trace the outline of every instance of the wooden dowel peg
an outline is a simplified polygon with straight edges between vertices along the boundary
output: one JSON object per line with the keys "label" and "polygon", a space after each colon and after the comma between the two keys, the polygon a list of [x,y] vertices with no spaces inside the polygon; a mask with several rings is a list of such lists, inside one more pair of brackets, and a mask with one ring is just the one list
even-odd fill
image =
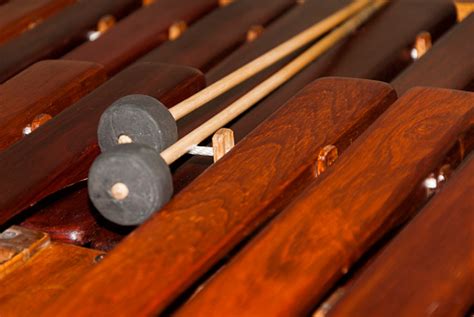
{"label": "wooden dowel peg", "polygon": [[97,39],[115,25],[116,21],[115,17],[111,15],[106,15],[102,17],[101,17],[97,23],[97,27],[96,30],[88,32],[87,37],[89,41],[94,41]]}
{"label": "wooden dowel peg", "polygon": [[188,27],[186,22],[182,21],[178,21],[174,23],[169,27],[169,33],[168,37],[170,41],[176,40],[176,39],[180,37],[187,28]]}
{"label": "wooden dowel peg", "polygon": [[474,12],[474,2],[469,2],[457,0],[453,2],[455,2],[457,13],[457,18],[458,22],[462,21],[467,17]]}
{"label": "wooden dowel peg", "polygon": [[415,60],[420,58],[427,53],[427,52],[432,46],[432,41],[431,34],[428,32],[422,32],[417,35],[415,40],[414,47],[411,54],[413,59],[415,59]]}
{"label": "wooden dowel peg", "polygon": [[52,116],[48,114],[39,114],[32,120],[31,124],[29,124],[25,127],[24,127],[22,132],[24,136],[28,135],[47,122],[52,119]]}
{"label": "wooden dowel peg", "polygon": [[264,27],[260,25],[255,25],[251,27],[250,28],[247,32],[246,40],[247,42],[251,42],[257,39],[264,31]]}
{"label": "wooden dowel peg", "polygon": [[142,0],[142,6],[148,6],[154,3],[156,0]]}
{"label": "wooden dowel peg", "polygon": [[111,15],[104,15],[98,22],[97,27],[97,31],[101,33],[102,34],[106,32],[115,25],[116,21],[115,17]]}
{"label": "wooden dowel peg", "polygon": [[218,0],[218,3],[220,7],[224,7],[230,4],[236,0]]}
{"label": "wooden dowel peg", "polygon": [[326,171],[328,167],[329,167],[335,162],[338,157],[338,152],[337,148],[333,145],[328,145],[323,148],[319,151],[316,169],[316,176],[319,176]]}
{"label": "wooden dowel peg", "polygon": [[233,148],[235,144],[233,130],[225,128],[221,128],[213,135],[212,140],[214,162],[216,162],[224,156],[228,152]]}

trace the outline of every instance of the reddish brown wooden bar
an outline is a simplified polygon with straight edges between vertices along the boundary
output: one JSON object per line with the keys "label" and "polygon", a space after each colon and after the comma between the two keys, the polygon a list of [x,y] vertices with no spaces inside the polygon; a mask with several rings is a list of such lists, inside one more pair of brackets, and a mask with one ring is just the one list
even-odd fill
{"label": "reddish brown wooden bar", "polygon": [[178,3],[174,0],[160,0],[148,6],[143,7],[121,20],[118,24],[95,41],[85,43],[65,55],[62,59],[92,61],[103,65],[107,74],[113,74],[125,66],[160,44],[168,40],[170,26],[174,23],[179,22],[184,22],[190,24],[219,5],[217,0],[183,0]]}
{"label": "reddish brown wooden bar", "polygon": [[70,61],[47,60],[37,63],[6,82],[0,88],[0,98],[2,102],[0,106],[0,124],[2,131],[0,138],[0,150],[3,150],[23,137],[23,129],[28,125],[39,115],[43,114],[54,116],[93,90],[105,81],[106,77],[101,66],[94,63]]}
{"label": "reddish brown wooden bar", "polygon": [[150,315],[160,312],[174,299],[253,230],[278,211],[303,187],[315,177],[314,168],[320,149],[328,144],[336,144],[341,151],[395,99],[395,94],[386,84],[368,81],[328,78],[316,82],[306,88],[270,119],[258,128],[236,147],[174,198],[167,206],[131,234],[108,255],[106,259],[56,302],[49,310],[61,314],[72,312],[87,315],[92,312],[101,314]]}
{"label": "reddish brown wooden bar", "polygon": [[[372,79],[390,82],[399,72],[412,63],[409,53],[418,33],[422,31],[429,31],[435,40],[457,21],[454,7],[450,1],[432,1],[416,0],[412,1],[398,0],[392,2],[379,13],[368,21],[360,30],[312,64],[239,119],[232,127],[235,131],[236,138],[241,139],[300,89],[309,83],[322,76],[339,76]],[[265,51],[264,47],[260,48],[257,41],[243,48],[210,72],[206,74],[208,83],[212,83],[223,75]],[[261,40],[270,41],[284,28],[275,26],[274,30],[267,30],[266,34],[262,35]],[[221,100],[205,109],[208,116],[218,110],[218,105],[224,104]]]}
{"label": "reddish brown wooden bar", "polygon": [[471,127],[474,117],[474,94],[441,89],[417,88],[411,90],[394,104],[362,135],[355,141],[328,172],[312,184],[260,234],[210,280],[176,315],[211,316],[267,315],[274,316],[296,316],[308,314],[334,284],[368,248],[396,224],[407,218],[420,202],[411,200],[411,195],[419,189],[425,177],[441,164],[448,151],[461,135]]}
{"label": "reddish brown wooden bar", "polygon": [[96,264],[95,258],[103,253],[95,250],[62,244],[52,243],[25,264],[8,275],[0,281],[3,287],[0,288],[0,310],[3,316],[33,316],[34,312],[43,307],[50,301],[58,296],[66,289]]}
{"label": "reddish brown wooden bar", "polygon": [[98,0],[94,1],[81,1],[68,7],[59,13],[45,21],[36,27],[7,42],[0,46],[0,84],[37,61],[48,58],[54,58],[59,56],[72,47],[86,40],[86,35],[88,31],[96,29],[96,25],[99,19],[108,14],[120,18],[126,14],[140,3],[140,0]]}
{"label": "reddish brown wooden bar", "polygon": [[295,0],[260,0],[257,7],[254,0],[238,0],[226,6],[214,11],[202,19],[198,21],[181,36],[177,40],[166,43],[159,48],[146,55],[141,59],[145,61],[160,62],[185,65],[197,68],[204,71],[216,63],[227,55],[234,49],[245,42],[247,32],[253,25],[262,25],[264,26],[278,17],[295,4]]}
{"label": "reddish brown wooden bar", "polygon": [[392,82],[392,86],[396,89],[399,94],[403,94],[415,84],[418,85],[445,88],[462,89],[467,87],[474,78],[474,44],[469,39],[474,33],[474,14],[462,22],[454,27],[446,34],[420,59],[407,69]]}
{"label": "reddish brown wooden bar", "polygon": [[[132,228],[126,228],[114,226],[94,212],[92,204],[89,200],[86,181],[66,189],[42,201],[27,212],[33,215],[28,217],[21,224],[21,226],[36,230],[40,229],[44,232],[48,233],[52,240],[67,243],[79,245],[86,245],[95,249],[107,251],[111,250],[124,236],[130,232]],[[58,195],[62,198],[58,200]],[[85,208],[87,212],[83,212]]]}
{"label": "reddish brown wooden bar", "polygon": [[[429,32],[436,38],[456,22],[456,15],[453,5],[448,1],[399,1],[393,1],[362,28],[343,43],[336,47],[243,115],[228,126],[233,130],[237,141],[244,137],[303,87],[318,77],[327,76],[342,76],[389,81],[405,67],[412,63],[409,52],[418,33],[424,30]],[[207,81],[211,83],[272,47],[284,36],[289,36],[287,32],[297,32],[298,28],[302,29],[310,23],[301,17],[303,12],[311,11],[327,13],[344,4],[344,1],[323,2],[319,1],[308,1],[305,5],[289,14],[267,29],[257,41],[245,45],[206,74]],[[235,89],[182,119],[178,122],[180,134],[184,135],[215,113],[243,94],[271,73],[274,69],[249,80]],[[188,184],[211,164],[213,160],[203,157],[193,157],[177,168],[174,175],[175,189],[179,190]],[[414,80],[413,87],[417,84]]]}
{"label": "reddish brown wooden bar", "polygon": [[440,316],[464,316],[472,304],[474,293],[474,199],[472,193],[474,186],[474,156],[471,156],[444,188],[401,233],[397,235],[375,261],[368,266],[346,291],[343,297],[328,315],[332,317],[357,315],[372,316],[420,316],[426,314]]}
{"label": "reddish brown wooden bar", "polygon": [[129,68],[122,72],[51,120],[46,124],[26,138],[24,138],[0,154],[0,173],[2,177],[0,184],[0,225],[16,214],[52,193],[86,178],[90,164],[99,152],[96,133],[99,118],[103,111],[115,100],[126,95],[138,93],[151,95],[170,106],[193,94],[204,86],[204,80],[202,74],[191,68],[163,64],[143,63]]}
{"label": "reddish brown wooden bar", "polygon": [[67,6],[75,2],[75,0],[22,0],[20,1],[12,1],[0,7],[0,43],[2,43],[33,27],[49,17],[55,14]]}

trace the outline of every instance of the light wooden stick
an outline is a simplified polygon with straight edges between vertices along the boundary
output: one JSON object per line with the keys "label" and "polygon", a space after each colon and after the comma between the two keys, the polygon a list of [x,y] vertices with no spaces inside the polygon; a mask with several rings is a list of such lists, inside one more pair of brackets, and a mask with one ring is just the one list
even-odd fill
{"label": "light wooden stick", "polygon": [[173,117],[178,120],[215,98],[229,90],[297,50],[343,22],[353,15],[373,2],[373,0],[357,0],[323,20],[264,54],[199,92],[169,109]]}
{"label": "light wooden stick", "polygon": [[355,30],[388,1],[382,0],[378,0],[329,34],[273,75],[250,91],[225,109],[188,134],[171,146],[162,152],[161,155],[166,162],[170,164],[187,152],[192,147],[200,143],[218,129],[231,121],[272,92],[333,46],[340,40]]}

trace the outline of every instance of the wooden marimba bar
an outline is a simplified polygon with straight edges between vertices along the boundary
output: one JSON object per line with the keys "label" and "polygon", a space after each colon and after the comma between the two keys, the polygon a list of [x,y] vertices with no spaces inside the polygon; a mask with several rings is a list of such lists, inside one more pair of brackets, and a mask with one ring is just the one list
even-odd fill
{"label": "wooden marimba bar", "polygon": [[[468,316],[474,310],[474,202],[473,198],[474,46],[471,40],[474,28],[472,1],[378,0],[297,1],[293,0],[181,0],[138,1],[10,0],[0,1],[0,195],[0,316],[100,315],[143,316],[155,315],[202,316]],[[100,149],[97,131],[109,106],[125,96],[132,107],[121,120],[114,111],[110,116],[117,145]],[[148,147],[162,133],[154,124],[163,121],[161,115],[176,106],[193,108],[173,119],[177,138],[161,150]],[[270,61],[245,69],[245,65],[312,29],[320,30]],[[159,198],[152,187],[160,185],[166,172],[170,196],[162,208],[151,204],[153,213],[142,213],[142,206]],[[231,113],[211,141],[217,128],[188,144],[187,137],[224,113]],[[150,168],[182,143],[182,153],[162,165],[163,175]],[[109,159],[97,178],[90,166],[109,154]],[[125,210],[135,226],[113,223]],[[96,202],[96,185],[104,189],[105,205]],[[145,108],[143,99],[127,95],[146,95],[152,106]],[[228,110],[237,105],[247,105],[243,113]],[[157,103],[162,109],[158,117],[152,117]],[[125,185],[118,193],[109,184]],[[205,102],[191,104],[201,97]]]}

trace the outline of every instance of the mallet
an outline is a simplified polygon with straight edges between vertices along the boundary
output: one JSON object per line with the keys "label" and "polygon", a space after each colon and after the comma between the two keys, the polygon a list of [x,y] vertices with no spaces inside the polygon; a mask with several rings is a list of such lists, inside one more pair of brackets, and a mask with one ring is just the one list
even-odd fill
{"label": "mallet", "polygon": [[[367,19],[386,2],[378,1],[368,7],[336,29],[273,75],[222,111],[169,147],[160,153],[156,149],[143,144],[132,143],[114,147],[110,150],[103,153],[97,158],[90,169],[89,178],[89,194],[92,201],[97,208],[107,219],[122,225],[134,225],[139,224],[149,217],[153,212],[160,209],[171,197],[173,192],[172,177],[169,165],[211,135],[217,130],[231,121],[276,89],[344,37],[354,30]],[[133,96],[129,98],[144,98]]]}
{"label": "mallet", "polygon": [[178,137],[176,121],[270,66],[309,43],[346,20],[373,2],[375,0],[357,0],[320,22],[314,25],[259,57],[240,68],[199,92],[169,109],[157,100],[150,97],[128,96],[118,100],[107,109],[101,117],[98,129],[98,137],[101,150],[105,151],[118,144],[132,143],[148,144],[160,152],[175,143]]}

